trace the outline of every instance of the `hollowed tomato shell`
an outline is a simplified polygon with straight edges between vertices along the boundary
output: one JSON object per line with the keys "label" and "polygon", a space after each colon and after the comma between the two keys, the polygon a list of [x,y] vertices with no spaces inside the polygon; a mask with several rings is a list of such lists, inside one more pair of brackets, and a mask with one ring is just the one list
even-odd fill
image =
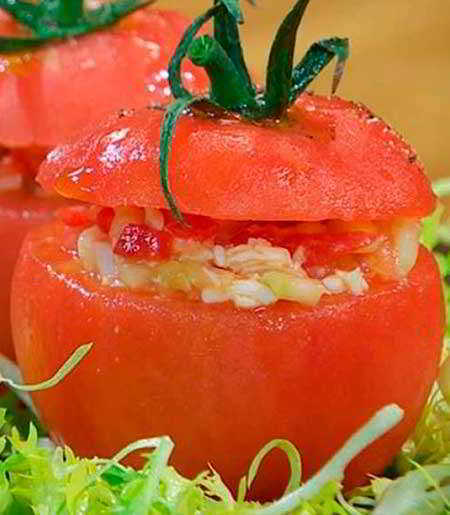
{"label": "hollowed tomato shell", "polygon": [[[177,124],[169,170],[170,183],[181,211],[220,219],[287,220],[309,221],[326,219],[361,220],[389,219],[395,216],[421,217],[432,211],[435,201],[430,185],[414,152],[393,130],[362,106],[335,97],[329,98],[304,93],[280,123],[256,124],[234,118],[226,120],[198,114],[184,114]],[[87,130],[69,145],[60,147],[51,154],[41,168],[38,179],[45,188],[54,189],[64,196],[106,206],[129,205],[166,207],[161,190],[159,174],[159,143],[163,112],[144,110],[129,115],[113,116],[97,126]]]}
{"label": "hollowed tomato shell", "polygon": [[[85,36],[62,42],[56,42],[31,52],[14,55],[0,53],[0,147],[51,147],[65,141],[82,127],[100,119],[108,113],[124,108],[141,107],[154,103],[167,103],[172,96],[167,79],[167,69],[169,60],[189,22],[185,17],[174,11],[165,11],[154,9],[146,9],[134,13],[113,26]],[[186,86],[193,91],[202,91],[208,86],[207,75],[200,69],[187,62],[183,69],[183,76]],[[25,36],[24,29],[17,25],[4,12],[0,12],[0,34]]]}
{"label": "hollowed tomato shell", "polygon": [[[70,261],[70,248],[76,236],[72,230],[57,222],[33,232],[26,238],[13,282],[12,315],[17,357],[26,382],[33,383],[50,377],[79,345],[94,341],[93,350],[66,379],[52,389],[32,395],[43,419],[57,440],[63,441],[84,455],[110,456],[135,438],[169,434],[177,444],[172,462],[183,474],[194,475],[211,464],[234,489],[257,451],[272,438],[288,438],[301,450],[305,477],[311,476],[377,409],[394,401],[406,411],[402,423],[353,461],[347,472],[347,486],[365,482],[367,473],[381,473],[415,426],[435,378],[440,357],[444,323],[444,312],[439,273],[433,256],[421,247],[416,265],[404,281],[373,282],[368,292],[360,296],[345,294],[324,297],[314,309],[296,303],[280,301],[267,308],[244,310],[227,303],[214,305],[102,285]],[[265,499],[281,493],[288,469],[283,457],[272,457],[270,470],[264,469],[253,495]]]}

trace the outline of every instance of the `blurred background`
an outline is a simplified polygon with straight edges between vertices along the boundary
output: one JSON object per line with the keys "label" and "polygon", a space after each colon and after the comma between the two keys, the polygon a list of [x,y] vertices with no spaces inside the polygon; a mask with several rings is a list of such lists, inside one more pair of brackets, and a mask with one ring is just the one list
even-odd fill
{"label": "blurred background", "polygon": [[[312,0],[305,15],[299,34],[296,56],[299,60],[313,41],[330,36],[350,37],[351,56],[338,92],[340,96],[363,102],[402,134],[414,146],[432,177],[450,176],[450,0]],[[252,7],[242,0],[246,22],[242,29],[242,36],[248,64],[260,80],[264,78],[264,70],[271,42],[277,27],[295,0],[257,0],[257,7]],[[195,16],[212,5],[212,0],[159,0],[156,7],[178,9],[190,16]],[[332,65],[312,84],[311,89],[319,93],[326,94],[330,92],[332,69]]]}

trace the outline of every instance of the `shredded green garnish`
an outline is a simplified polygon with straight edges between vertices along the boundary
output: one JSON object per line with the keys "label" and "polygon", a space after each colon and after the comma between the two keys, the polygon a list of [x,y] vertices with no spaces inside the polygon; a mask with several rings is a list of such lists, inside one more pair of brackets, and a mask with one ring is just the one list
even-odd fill
{"label": "shredded green garnish", "polygon": [[20,384],[7,377],[3,377],[0,373],[0,383],[5,383],[12,389],[24,392],[28,392],[39,391],[54,387],[56,385],[60,382],[74,369],[87,354],[91,349],[94,343],[91,343],[82,345],[75,350],[69,358],[56,372],[51,378],[38,384],[28,385]]}
{"label": "shredded green garnish", "polygon": [[[334,513],[343,514],[348,513],[345,502],[339,500],[340,488],[338,480],[342,479],[344,470],[349,461],[375,439],[379,437],[399,422],[404,414],[395,404],[381,410],[351,438],[319,472],[303,485],[299,485],[301,469],[298,451],[283,439],[270,444],[256,458],[250,467],[249,484],[256,473],[263,455],[275,446],[286,452],[292,467],[292,474],[287,494],[277,501],[265,505],[244,501],[246,487],[243,482],[236,500],[214,470],[203,473],[192,479],[183,478],[168,463],[174,445],[168,436],[143,440],[130,445],[111,460],[77,458],[69,448],[54,447],[48,439],[40,438],[34,424],[30,424],[28,437],[23,437],[15,427],[6,428],[5,409],[0,410],[0,426],[5,434],[0,439],[1,464],[0,469],[0,513],[79,514],[157,514],[166,515],[220,514],[229,513],[242,514],[251,512],[263,515],[277,515],[287,513],[310,514]],[[153,449],[145,466],[139,471],[121,465],[118,461],[129,453],[144,448]]]}

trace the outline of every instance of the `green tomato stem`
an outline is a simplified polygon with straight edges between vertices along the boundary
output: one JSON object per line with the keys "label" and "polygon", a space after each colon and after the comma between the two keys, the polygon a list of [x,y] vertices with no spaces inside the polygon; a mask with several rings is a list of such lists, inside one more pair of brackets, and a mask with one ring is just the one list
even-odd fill
{"label": "green tomato stem", "polygon": [[169,79],[168,79],[173,97],[177,100],[183,98],[191,98],[192,96],[189,92],[183,85],[181,75],[181,64],[187,53],[196,35],[202,26],[214,16],[222,7],[218,5],[210,9],[205,13],[195,19],[185,32],[176,49],[169,63],[168,69]]}
{"label": "green tomato stem", "polygon": [[76,37],[96,31],[111,25],[129,14],[154,2],[156,0],[118,0],[114,2],[102,5],[85,13],[83,7],[83,0],[43,0],[38,4],[33,4],[19,0],[0,0],[0,9],[6,10],[19,22],[30,28],[33,33],[33,37],[25,38],[0,37],[0,52],[5,53],[27,50],[44,45],[54,40]]}
{"label": "green tomato stem", "polygon": [[[237,8],[234,12],[230,8],[218,10],[214,16],[214,38],[222,47],[227,55],[234,64],[244,83],[249,94],[255,96],[255,90],[244,59],[238,27],[236,22],[243,23],[242,13],[241,13],[238,5]],[[222,0],[215,0],[216,6]]]}
{"label": "green tomato stem", "polygon": [[279,118],[289,105],[289,101],[292,77],[294,51],[297,35],[297,31],[309,1],[310,0],[299,0],[285,18],[278,30],[271,48],[267,70],[266,87],[264,98],[266,106],[272,117]]}
{"label": "green tomato stem", "polygon": [[199,101],[192,97],[183,97],[178,99],[168,107],[165,113],[163,123],[160,134],[160,180],[164,196],[173,215],[178,221],[183,222],[183,217],[173,196],[169,179],[169,158],[171,151],[173,138],[177,120],[190,105]]}
{"label": "green tomato stem", "polygon": [[58,0],[55,11],[55,17],[58,23],[62,27],[69,27],[77,25],[83,17],[83,0]]}
{"label": "green tomato stem", "polygon": [[292,76],[292,86],[290,92],[289,103],[294,102],[301,93],[308,87],[311,82],[329,63],[335,57],[337,57],[337,62],[335,74],[333,79],[332,92],[335,93],[343,72],[345,63],[349,53],[349,46],[348,39],[335,38],[326,39],[316,42],[310,47],[305,55],[298,65],[293,69]]}
{"label": "green tomato stem", "polygon": [[[337,57],[337,64],[332,89],[334,93],[341,77],[348,54],[348,40],[339,38],[332,38],[318,42],[311,49],[300,65],[293,69],[293,62],[296,34],[309,0],[297,0],[295,4],[280,26],[271,49],[267,73],[266,92],[257,92],[250,78],[244,59],[237,24],[243,22],[238,0],[214,0],[213,7],[195,19],[185,32],[169,64],[169,83],[176,102],[167,109],[161,131],[160,173],[162,190],[172,214],[181,222],[183,217],[171,192],[168,177],[168,157],[170,153],[173,133],[178,119],[194,97],[184,86],[181,77],[181,65],[184,58],[189,57],[194,64],[203,67],[208,75],[211,84],[208,98],[197,97],[199,110],[213,110],[222,109],[236,114],[247,120],[257,121],[280,119],[298,96],[333,57]],[[210,18],[214,18],[214,38],[207,36],[196,38],[197,33]]]}
{"label": "green tomato stem", "polygon": [[209,36],[203,36],[193,41],[188,51],[188,56],[194,64],[203,67],[206,71],[210,80],[211,85],[210,94],[210,100],[229,110],[240,110],[249,106],[256,107],[256,101],[247,90],[247,86],[244,82],[243,78],[236,68],[233,62],[228,56],[220,44],[214,39]]}

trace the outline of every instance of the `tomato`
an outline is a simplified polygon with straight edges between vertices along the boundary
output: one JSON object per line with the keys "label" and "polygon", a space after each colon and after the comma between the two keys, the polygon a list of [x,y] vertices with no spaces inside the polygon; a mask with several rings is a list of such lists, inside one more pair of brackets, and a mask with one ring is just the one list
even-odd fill
{"label": "tomato", "polygon": [[[174,194],[183,212],[230,220],[292,220],[313,221],[327,219],[356,220],[388,219],[393,216],[422,217],[434,209],[435,197],[413,150],[380,120],[373,124],[373,116],[365,107],[334,97],[330,99],[305,93],[287,113],[287,121],[283,124],[265,126],[236,119],[225,120],[188,115],[179,119],[174,140],[170,172]],[[86,131],[69,146],[63,146],[47,159],[40,171],[39,180],[45,188],[54,189],[63,196],[105,206],[131,205],[167,207],[160,188],[159,167],[159,134],[163,113],[145,110],[128,115],[111,117],[100,123],[95,131]],[[111,148],[111,136],[121,133],[124,137]]]}
{"label": "tomato", "polygon": [[32,228],[52,219],[54,210],[68,202],[56,197],[40,197],[24,191],[17,191],[6,194],[0,194],[0,239],[2,243],[0,274],[0,344],[1,352],[11,359],[15,359],[10,326],[10,287],[13,270],[24,236]]}
{"label": "tomato", "polygon": [[[405,411],[405,420],[351,463],[346,478],[348,487],[365,481],[367,472],[379,473],[387,466],[418,420],[437,373],[444,329],[444,308],[438,269],[432,255],[418,245],[418,219],[434,210],[435,197],[413,150],[391,129],[362,106],[339,99],[299,93],[316,71],[335,54],[342,65],[348,53],[348,42],[336,37],[318,43],[295,71],[291,63],[296,30],[307,2],[298,0],[280,28],[271,51],[266,92],[254,89],[241,58],[236,26],[230,7],[219,2],[203,18],[214,17],[216,39],[187,34],[175,56],[186,51],[193,61],[206,68],[212,83],[209,100],[194,98],[177,80],[179,68],[170,76],[176,102],[164,111],[148,110],[113,115],[48,155],[37,178],[44,188],[121,214],[110,223],[104,211],[97,226],[83,231],[58,222],[31,233],[24,244],[13,282],[12,315],[17,356],[26,381],[35,382],[50,376],[79,344],[94,341],[93,351],[62,384],[32,397],[54,437],[82,453],[110,455],[131,440],[151,434],[171,434],[177,445],[172,463],[184,474],[194,475],[211,463],[235,491],[253,456],[270,438],[288,438],[304,453],[304,478],[316,471],[362,423],[383,405],[396,401]],[[240,272],[209,250],[215,270],[200,261],[187,265],[182,250],[159,264],[162,234],[195,248],[210,240],[223,242],[222,251],[258,264],[250,238],[266,239],[262,257],[283,254],[267,274],[256,266]],[[157,271],[165,266],[181,284],[179,272],[201,270],[206,275],[223,272],[229,282],[219,294],[237,288],[244,302],[174,287]],[[286,477],[286,463],[275,455],[253,494],[262,500],[279,494]],[[117,281],[110,265],[105,275],[89,264],[92,256],[137,273],[147,266],[157,279],[150,286]],[[325,261],[339,279],[357,272],[359,280],[338,291],[311,277],[302,266],[322,266]],[[379,243],[383,244],[371,256],[379,268],[364,276],[363,265],[370,269],[369,258],[355,271],[335,266]],[[303,304],[290,291],[300,283],[316,290]],[[174,215],[184,219],[185,227],[177,226],[157,212],[168,205]],[[254,287],[262,287],[261,303],[245,302],[247,286]],[[278,280],[285,257],[296,274],[284,278],[287,294]],[[380,272],[386,263],[399,273],[393,278]],[[132,261],[142,253],[154,252],[151,261]],[[295,246],[304,252],[303,261],[290,256]],[[249,248],[239,249],[240,238]]]}
{"label": "tomato", "polygon": [[[164,104],[170,100],[170,89],[167,80],[167,67],[170,56],[188,23],[183,16],[175,12],[152,9],[146,9],[131,15],[112,27],[65,43],[57,43],[20,55],[0,55],[0,145],[7,147],[25,147],[36,146],[49,148],[64,141],[80,128],[95,122],[107,113],[125,108],[140,107],[153,103]],[[191,65],[185,67],[183,71],[188,83],[193,90],[201,91],[207,85],[205,74]],[[0,13],[0,22],[8,18]]]}
{"label": "tomato", "polygon": [[[8,153],[0,158],[0,177],[18,174],[25,176],[34,177],[40,164],[51,147],[64,141],[86,124],[92,123],[109,111],[146,105],[167,103],[170,97],[166,71],[170,55],[189,22],[176,12],[147,9],[133,14],[109,29],[65,42],[52,44],[40,49],[15,55],[0,55],[0,154]],[[3,252],[0,262],[2,273],[1,282],[0,317],[2,332],[0,351],[12,357],[14,353],[9,332],[9,285],[13,265],[24,234],[40,221],[50,220],[52,209],[62,205],[61,200],[39,198],[33,199],[31,194],[6,192],[0,193],[0,234],[5,236],[9,249]],[[5,35],[23,36],[28,33],[8,15],[0,9],[0,34]],[[206,86],[205,73],[188,64],[182,72],[193,90],[201,90]],[[23,197],[23,205],[16,200]]]}
{"label": "tomato", "polygon": [[[280,301],[270,307],[253,310],[238,309],[228,303],[218,305],[104,286],[72,261],[72,248],[65,242],[75,240],[74,229],[57,222],[39,229],[27,237],[14,279],[12,312],[17,356],[26,382],[35,382],[51,376],[77,346],[91,341],[95,344],[90,354],[60,385],[32,397],[56,440],[68,443],[80,454],[110,456],[131,440],[149,435],[170,434],[176,443],[173,464],[184,474],[194,475],[211,464],[234,489],[256,452],[272,438],[289,438],[302,452],[305,478],[311,475],[377,408],[394,401],[407,410],[404,421],[355,460],[348,470],[347,484],[359,483],[366,473],[380,473],[415,426],[438,368],[444,319],[439,274],[432,256],[423,249],[407,281],[374,281],[365,296],[345,294],[327,297],[312,309],[294,303]],[[266,498],[279,494],[286,477],[286,463],[278,455],[254,494]]]}
{"label": "tomato", "polygon": [[[105,287],[78,270],[47,283],[71,318],[58,311],[50,322],[40,299],[20,293],[33,276],[38,284],[48,282],[48,263],[60,259],[58,242],[64,229],[53,226],[29,238],[16,277],[13,309],[19,360],[28,380],[36,380],[52,373],[47,356],[56,347],[60,361],[78,344],[93,340],[98,348],[67,384],[35,397],[42,414],[54,432],[82,453],[111,455],[127,441],[148,434],[170,433],[178,444],[173,464],[189,475],[199,472],[210,461],[234,488],[256,451],[272,437],[290,438],[304,453],[306,477],[316,470],[370,414],[387,402],[397,402],[407,410],[405,421],[350,466],[346,484],[360,483],[367,472],[380,473],[414,426],[430,389],[438,367],[444,322],[439,276],[433,259],[424,249],[406,282],[372,280],[368,292],[358,297],[345,294],[323,299],[314,309],[283,301],[269,307],[246,311],[229,305],[209,305],[202,302]],[[288,113],[288,126],[266,127],[235,120],[223,121],[188,115],[180,119],[173,147],[174,190],[181,208],[187,210],[186,227],[177,225],[166,215],[166,230],[176,237],[212,238],[239,243],[249,237],[262,237],[287,247],[303,243],[311,266],[371,245],[380,235],[362,230],[346,233],[326,220],[383,220],[400,216],[418,217],[430,211],[436,202],[419,163],[407,158],[413,150],[377,123],[368,123],[369,111],[346,101],[306,95]],[[158,138],[159,112],[136,113],[119,119],[109,118],[97,131],[57,150],[56,158],[47,159],[38,177],[42,184],[69,197],[113,207],[121,205],[165,206],[159,189]],[[263,481],[257,493],[267,498],[280,490],[283,464],[272,463],[272,479]],[[126,421],[121,434],[110,432],[111,416],[107,395],[117,401]],[[324,221],[330,232],[301,231],[288,220]],[[354,151],[359,141],[344,142],[361,133],[377,161]],[[116,146],[118,160],[107,161],[109,139],[120,130],[124,137]],[[77,423],[60,415],[68,398],[77,409]],[[83,397],[96,398],[104,410],[83,405]],[[279,175],[291,163],[289,188]],[[138,147],[146,157],[143,162],[131,158]],[[26,358],[35,345],[42,354],[32,360]],[[48,230],[55,238],[49,248],[43,243]],[[71,325],[70,345],[63,336]],[[264,159],[253,150],[263,147]],[[324,139],[333,126],[333,138]],[[72,180],[74,170],[79,170],[76,181]],[[305,162],[312,168],[305,174]]]}
{"label": "tomato", "polygon": [[0,238],[2,242],[2,247],[0,267],[0,351],[13,360],[14,354],[10,325],[10,285],[14,266],[24,235],[32,228],[40,224],[51,220],[53,211],[69,201],[46,194],[35,195],[34,191],[35,187],[27,183],[26,166],[8,154],[0,156],[0,191],[0,214]]}
{"label": "tomato", "polygon": [[0,33],[4,36],[25,36],[27,32],[24,28],[22,28],[18,22],[16,22],[14,18],[2,10],[0,10]]}
{"label": "tomato", "polygon": [[[63,275],[48,272],[50,262],[63,260],[58,243],[64,230],[53,225],[29,237],[15,279],[13,312],[18,359],[29,382],[47,377],[79,343],[95,341],[93,353],[67,383],[34,397],[44,418],[55,433],[81,453],[111,455],[131,439],[150,434],[171,434],[178,445],[173,462],[185,474],[196,474],[210,462],[234,489],[256,451],[271,438],[290,438],[303,452],[305,478],[314,473],[357,427],[382,405],[395,401],[408,413],[400,426],[369,449],[350,466],[346,481],[349,486],[364,482],[366,472],[381,473],[417,421],[436,374],[441,350],[444,319],[439,275],[432,256],[423,249],[406,281],[386,281],[371,277],[369,290],[359,297],[345,294],[323,298],[313,309],[286,301],[253,310],[239,309],[228,303],[211,305],[188,299],[105,287],[79,270]],[[386,221],[403,217],[418,218],[433,210],[435,198],[412,149],[380,121],[373,123],[369,110],[347,101],[306,94],[290,109],[283,124],[266,126],[235,119],[223,120],[188,114],[179,118],[171,158],[174,195],[186,216],[187,227],[177,226],[166,215],[166,228],[176,237],[213,238],[238,244],[250,237],[262,237],[292,250],[300,243],[306,250],[306,265],[313,267],[372,245],[381,235],[364,228],[368,221]],[[159,183],[159,135],[162,113],[146,111],[104,121],[98,130],[60,148],[44,163],[38,178],[43,186],[70,197],[104,206],[165,206]],[[267,499],[280,491],[282,479],[286,477],[282,462],[273,457],[270,480],[263,478],[255,494]],[[36,290],[44,283],[62,308],[49,318],[44,299],[24,293],[34,277]],[[124,137],[117,143],[113,160],[107,150],[112,135],[120,132]],[[352,221],[361,229],[348,233],[334,220]],[[123,414],[123,425],[112,433],[113,412]],[[61,414],[68,399],[75,408],[69,416]],[[312,222],[310,231],[298,228],[294,221]],[[83,404],[83,398],[96,398],[95,407]],[[330,229],[317,230],[317,220]],[[51,233],[55,243],[43,243]],[[138,148],[143,160],[133,159]]]}

